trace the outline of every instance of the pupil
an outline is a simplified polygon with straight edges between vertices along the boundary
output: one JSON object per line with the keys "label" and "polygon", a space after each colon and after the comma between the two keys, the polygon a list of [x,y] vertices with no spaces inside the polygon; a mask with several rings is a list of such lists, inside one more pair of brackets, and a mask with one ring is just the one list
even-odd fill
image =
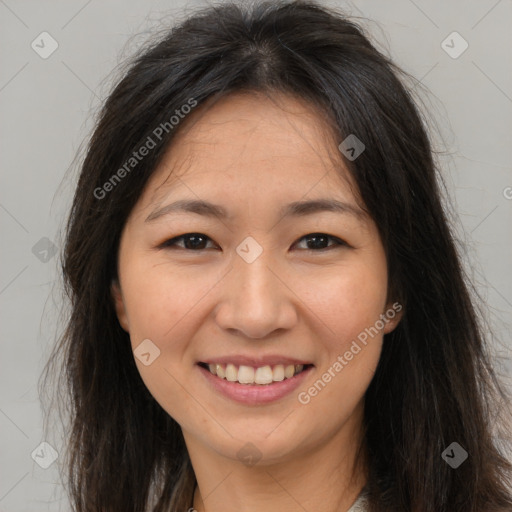
{"label": "pupil", "polygon": [[191,235],[186,238],[187,244],[186,242],[187,248],[197,249],[198,248],[202,248],[201,245],[204,245],[204,240],[202,243],[200,239],[204,239],[204,237],[196,235]]}
{"label": "pupil", "polygon": [[[323,245],[322,242],[318,243],[318,240],[320,240],[324,242],[326,241],[326,237],[322,235],[313,235],[309,237],[309,241],[310,241],[312,240],[317,241],[312,244],[308,242],[308,246],[311,248],[318,248]],[[310,246],[313,245],[313,247]]]}

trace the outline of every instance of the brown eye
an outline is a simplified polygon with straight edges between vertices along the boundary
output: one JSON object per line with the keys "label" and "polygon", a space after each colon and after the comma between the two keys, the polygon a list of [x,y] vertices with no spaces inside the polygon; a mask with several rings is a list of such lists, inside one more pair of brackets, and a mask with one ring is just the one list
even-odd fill
{"label": "brown eye", "polygon": [[[188,234],[181,235],[165,242],[161,246],[161,248],[170,248],[175,247],[188,250],[195,251],[200,251],[205,249],[207,242],[212,240],[207,236],[200,233],[186,233]],[[183,241],[182,246],[177,243],[178,241]]]}
{"label": "brown eye", "polygon": [[[307,235],[306,235],[299,240],[299,243],[304,240],[306,241],[306,247],[303,249],[308,250],[319,251],[331,249],[338,246],[347,246],[346,242],[336,237],[331,236],[323,233],[312,233]],[[333,240],[335,243],[331,245],[327,244],[329,240]]]}

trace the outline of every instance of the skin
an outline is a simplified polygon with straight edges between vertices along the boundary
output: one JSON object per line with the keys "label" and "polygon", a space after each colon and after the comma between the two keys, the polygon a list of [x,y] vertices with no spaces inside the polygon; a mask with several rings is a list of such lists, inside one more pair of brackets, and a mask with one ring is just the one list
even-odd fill
{"label": "skin", "polygon": [[[319,113],[307,103],[290,96],[279,97],[279,105],[258,93],[238,93],[222,99],[209,108],[199,107],[186,118],[160,166],[156,169],[128,219],[121,237],[118,261],[119,282],[113,284],[112,291],[120,324],[130,335],[133,349],[148,338],[160,349],[160,354],[148,367],[135,358],[141,377],[156,400],[181,426],[198,483],[193,507],[200,512],[282,511],[310,510],[347,511],[366,482],[365,456],[355,457],[361,438],[364,398],[380,357],[383,335],[395,329],[401,314],[390,320],[307,405],[297,399],[298,392],[308,390],[350,347],[354,339],[393,306],[387,299],[388,282],[386,257],[375,223],[361,210],[357,190]],[[246,355],[281,354],[311,362],[314,366],[303,386],[273,404],[251,405],[236,403],[211,388],[195,363],[233,353]],[[146,223],[149,214],[177,199],[202,199],[224,206],[231,216],[227,219],[208,218],[192,213],[170,213]],[[321,198],[335,198],[349,204],[361,214],[322,212],[300,217],[280,217],[278,212],[286,203]],[[250,264],[240,257],[235,249],[249,235],[264,249],[260,256]],[[178,240],[175,247],[161,247],[161,243],[187,233],[201,233],[209,237],[201,240],[200,249],[184,249],[186,240]],[[255,465],[245,465],[236,454],[249,441],[262,457]],[[336,245],[335,239],[327,239],[319,249],[304,236],[319,232],[344,240],[348,245]]]}

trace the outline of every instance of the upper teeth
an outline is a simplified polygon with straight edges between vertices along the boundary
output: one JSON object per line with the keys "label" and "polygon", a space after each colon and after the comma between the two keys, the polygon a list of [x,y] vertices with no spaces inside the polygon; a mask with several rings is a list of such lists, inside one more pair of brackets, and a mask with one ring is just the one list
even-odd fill
{"label": "upper teeth", "polygon": [[232,364],[223,365],[221,364],[209,364],[208,367],[211,373],[223,379],[233,382],[238,382],[244,384],[268,384],[290,378],[304,369],[304,365],[277,365],[273,367],[268,365],[256,368],[242,365],[238,367]]}

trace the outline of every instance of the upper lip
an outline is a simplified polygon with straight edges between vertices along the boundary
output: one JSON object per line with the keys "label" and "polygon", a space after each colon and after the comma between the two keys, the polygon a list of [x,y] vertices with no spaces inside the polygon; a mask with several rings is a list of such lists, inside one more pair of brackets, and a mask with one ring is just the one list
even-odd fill
{"label": "upper lip", "polygon": [[307,361],[280,355],[273,355],[257,357],[251,357],[240,355],[234,355],[228,356],[207,358],[198,362],[209,364],[233,364],[236,366],[250,366],[254,367],[273,366],[281,364],[284,365],[304,365],[313,364]]}

